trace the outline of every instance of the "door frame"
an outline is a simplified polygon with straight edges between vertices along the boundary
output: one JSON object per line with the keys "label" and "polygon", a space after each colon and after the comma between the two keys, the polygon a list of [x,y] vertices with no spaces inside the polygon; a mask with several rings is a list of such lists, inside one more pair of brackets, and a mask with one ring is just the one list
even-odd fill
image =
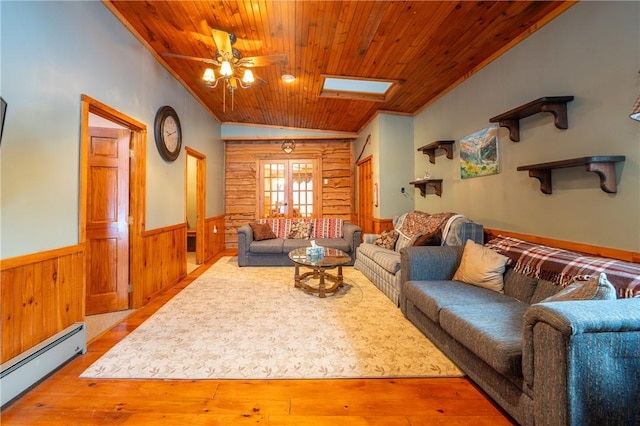
{"label": "door frame", "polygon": [[[363,229],[363,233],[376,233],[373,223],[374,215],[374,207],[377,207],[376,203],[376,199],[378,195],[375,191],[373,176],[373,156],[370,155],[357,162],[357,186],[356,184],[358,213],[358,225]],[[366,166],[369,170],[367,171],[371,174],[370,179],[364,175],[363,171]],[[371,183],[371,186],[364,188],[367,183]],[[370,217],[365,217],[365,213],[370,213]]]}
{"label": "door frame", "polygon": [[[314,217],[323,218],[323,189],[322,159],[318,156],[310,155],[286,156],[288,157],[270,155],[272,156],[261,156],[256,159],[256,210],[255,217],[260,218],[265,216],[263,211],[264,203],[263,187],[264,183],[264,163],[281,163],[285,164],[285,177],[287,184],[284,192],[288,204],[292,204],[292,190],[290,185],[292,184],[291,163],[298,161],[305,161],[313,163],[313,178],[314,186],[313,197]],[[285,218],[293,218],[292,209],[288,209]]]}
{"label": "door frame", "polygon": [[[142,283],[144,266],[142,257],[143,251],[143,240],[142,235],[145,228],[146,172],[146,125],[92,98],[85,94],[81,95],[81,118],[79,196],[79,227],[78,234],[79,244],[86,250],[86,235],[88,200],[88,164],[89,142],[89,112],[127,128],[131,131],[129,183],[129,282],[133,285],[129,296],[129,308],[141,307],[143,303]],[[86,269],[83,273],[83,281],[86,290]]]}
{"label": "door frame", "polygon": [[187,223],[188,189],[189,182],[188,181],[189,165],[188,167],[189,156],[196,158],[196,264],[200,264],[204,263],[205,253],[205,244],[204,240],[205,232],[205,216],[206,184],[205,180],[206,172],[206,156],[203,154],[189,147],[185,147],[185,223]]}

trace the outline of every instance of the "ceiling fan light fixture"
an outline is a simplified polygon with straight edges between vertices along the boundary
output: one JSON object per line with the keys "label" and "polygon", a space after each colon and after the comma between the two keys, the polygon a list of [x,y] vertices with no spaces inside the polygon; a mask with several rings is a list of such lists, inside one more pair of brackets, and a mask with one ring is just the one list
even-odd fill
{"label": "ceiling fan light fixture", "polygon": [[247,69],[244,72],[244,74],[242,80],[245,84],[250,85],[255,82],[255,79],[253,74],[251,70]]}
{"label": "ceiling fan light fixture", "polygon": [[292,83],[294,80],[295,82],[295,76],[294,76],[290,74],[283,74],[281,77],[282,80],[286,83]]}
{"label": "ceiling fan light fixture", "polygon": [[213,83],[215,80],[215,74],[213,69],[211,68],[206,68],[202,79],[208,83]]}
{"label": "ceiling fan light fixture", "polygon": [[226,77],[230,77],[233,73],[231,66],[229,62],[229,61],[224,60],[221,64],[220,70],[220,74]]}

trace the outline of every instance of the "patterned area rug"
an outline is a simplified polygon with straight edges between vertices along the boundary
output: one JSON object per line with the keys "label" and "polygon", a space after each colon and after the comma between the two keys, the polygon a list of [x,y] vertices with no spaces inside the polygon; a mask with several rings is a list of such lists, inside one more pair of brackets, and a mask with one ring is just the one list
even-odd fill
{"label": "patterned area rug", "polygon": [[344,268],[345,286],[332,296],[322,299],[293,287],[293,267],[238,267],[236,258],[224,257],[86,370],[81,376],[87,378],[190,379],[278,379],[416,377],[463,376],[459,369],[402,315],[401,311],[358,271],[349,266]]}

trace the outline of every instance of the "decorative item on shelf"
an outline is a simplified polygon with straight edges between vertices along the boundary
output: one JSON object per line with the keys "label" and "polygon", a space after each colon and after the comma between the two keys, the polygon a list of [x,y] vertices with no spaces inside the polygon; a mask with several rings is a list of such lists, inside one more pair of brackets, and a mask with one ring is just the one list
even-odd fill
{"label": "decorative item on shelf", "polygon": [[460,155],[460,168],[461,178],[464,179],[494,174],[499,173],[498,138],[498,126],[494,125],[464,137],[460,139],[459,143]]}
{"label": "decorative item on shelf", "polygon": [[287,154],[288,154],[292,153],[295,149],[295,140],[291,139],[289,140],[284,140],[281,146],[283,151]]}
{"label": "decorative item on shelf", "polygon": [[635,120],[640,121],[640,96],[639,96],[636,101],[633,107],[631,112],[630,117],[631,118]]}

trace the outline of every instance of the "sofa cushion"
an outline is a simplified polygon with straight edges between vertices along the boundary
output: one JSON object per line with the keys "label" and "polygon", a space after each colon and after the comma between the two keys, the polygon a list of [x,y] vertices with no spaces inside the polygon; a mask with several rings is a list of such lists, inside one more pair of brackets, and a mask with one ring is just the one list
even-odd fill
{"label": "sofa cushion", "polygon": [[284,253],[288,253],[293,250],[298,248],[307,247],[311,247],[310,240],[304,239],[284,239],[283,244],[282,252]]}
{"label": "sofa cushion", "polygon": [[253,233],[253,237],[254,241],[258,241],[277,238],[273,231],[269,225],[265,223],[253,222],[249,224],[251,228]]}
{"label": "sofa cushion", "polygon": [[393,230],[384,230],[378,237],[374,242],[375,245],[385,248],[392,251],[395,247],[399,235],[397,231]]}
{"label": "sofa cushion", "polygon": [[511,267],[507,267],[504,276],[504,294],[513,297],[522,302],[531,303],[532,296],[536,290],[538,282],[538,279],[522,274],[516,271]]}
{"label": "sofa cushion", "polygon": [[294,239],[308,239],[311,237],[312,233],[313,224],[309,222],[297,221],[291,224],[291,228],[287,238]]}
{"label": "sofa cushion", "polygon": [[557,293],[562,290],[562,286],[559,285],[547,280],[539,280],[533,295],[530,300],[530,304],[538,303],[547,298]]}
{"label": "sofa cushion", "polygon": [[332,218],[325,218],[323,219],[309,219],[308,221],[313,224],[313,229],[312,238],[343,238],[343,228],[344,222],[342,219]]}
{"label": "sofa cushion", "polygon": [[489,303],[496,303],[509,298],[496,292],[479,287],[466,284],[461,282],[444,280],[446,281],[408,281],[404,283],[402,291],[411,302],[421,311],[435,323],[439,323],[439,317],[441,309],[451,306],[459,305],[468,306],[478,304],[483,305]]}
{"label": "sofa cushion", "polygon": [[605,273],[601,273],[592,277],[587,281],[576,281],[558,293],[542,300],[542,302],[582,300],[612,300],[616,299],[616,288],[609,282]]}
{"label": "sofa cushion", "polygon": [[471,240],[467,240],[465,246],[460,264],[452,279],[455,280],[478,286],[502,293],[504,292],[503,276],[508,258],[498,253]]}
{"label": "sofa cushion", "polygon": [[503,296],[503,301],[499,303],[448,306],[440,311],[440,323],[443,329],[461,344],[466,347],[490,366],[502,374],[510,376],[522,377],[522,356],[523,316],[529,305]]}
{"label": "sofa cushion", "polygon": [[443,229],[439,228],[432,233],[422,235],[415,240],[413,244],[415,246],[440,246],[442,243],[442,230]]}
{"label": "sofa cushion", "polygon": [[270,219],[258,219],[258,223],[265,223],[269,225],[273,231],[277,238],[287,238],[288,235],[291,229],[292,219],[280,219],[276,218],[274,219],[268,218]]}
{"label": "sofa cushion", "polygon": [[259,241],[254,241],[250,244],[249,249],[250,253],[263,254],[278,254],[283,253],[283,245],[285,240],[281,238],[275,239],[270,239]]}
{"label": "sofa cushion", "polygon": [[386,271],[395,275],[400,270],[401,264],[401,254],[373,244],[361,244],[358,249],[358,250],[361,255],[373,260],[376,264]]}

